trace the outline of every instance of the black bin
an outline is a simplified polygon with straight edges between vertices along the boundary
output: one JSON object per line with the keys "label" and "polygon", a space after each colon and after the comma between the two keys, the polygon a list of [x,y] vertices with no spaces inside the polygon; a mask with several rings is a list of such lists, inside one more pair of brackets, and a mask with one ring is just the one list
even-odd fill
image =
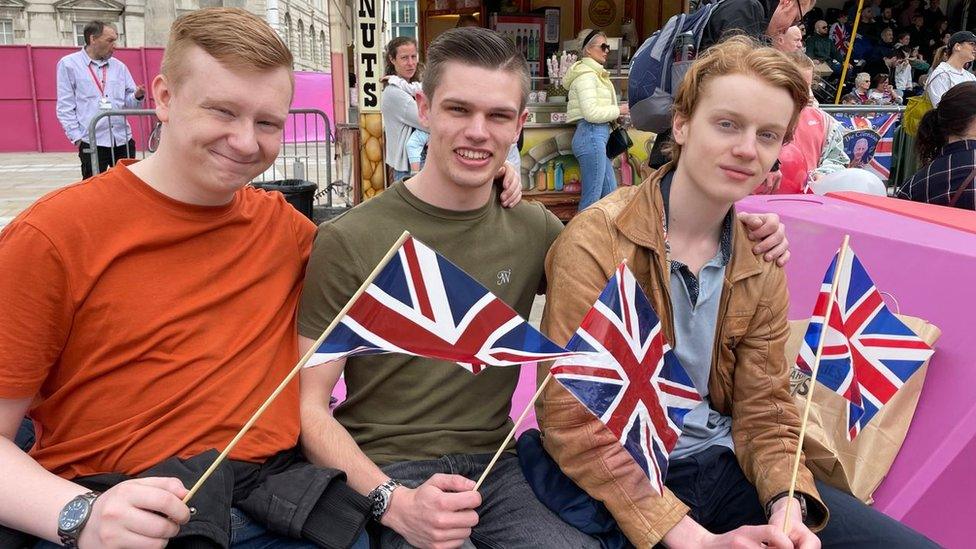
{"label": "black bin", "polygon": [[318,188],[316,184],[307,180],[295,179],[285,179],[265,182],[256,182],[252,183],[253,186],[267,191],[274,191],[281,192],[284,196],[287,202],[291,204],[297,210],[311,220],[313,219],[313,206],[315,194]]}

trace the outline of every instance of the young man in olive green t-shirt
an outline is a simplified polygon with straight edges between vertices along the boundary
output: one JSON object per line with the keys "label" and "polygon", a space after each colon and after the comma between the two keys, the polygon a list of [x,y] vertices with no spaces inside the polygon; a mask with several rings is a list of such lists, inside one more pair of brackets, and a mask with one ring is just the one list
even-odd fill
{"label": "young man in olive green t-shirt", "polygon": [[[509,407],[519,374],[518,368],[491,368],[474,377],[452,363],[396,354],[353,357],[302,372],[302,444],[311,461],[345,469],[350,486],[375,498],[374,515],[381,522],[383,547],[485,544],[498,547],[599,547],[596,541],[560,520],[537,500],[528,486],[512,453],[501,458],[479,493],[473,490],[474,483],[512,426]],[[528,78],[526,62],[507,40],[486,29],[459,29],[442,34],[429,48],[424,95],[418,98],[420,118],[430,129],[427,163],[416,177],[396,184],[377,197],[320,228],[307,270],[298,323],[304,353],[330,322],[405,228],[466,271],[526,317],[543,282],[545,254],[563,225],[539,204],[523,203],[506,211],[493,197],[492,175],[498,171],[524,123]],[[343,371],[348,395],[332,416],[328,409],[329,394]]]}

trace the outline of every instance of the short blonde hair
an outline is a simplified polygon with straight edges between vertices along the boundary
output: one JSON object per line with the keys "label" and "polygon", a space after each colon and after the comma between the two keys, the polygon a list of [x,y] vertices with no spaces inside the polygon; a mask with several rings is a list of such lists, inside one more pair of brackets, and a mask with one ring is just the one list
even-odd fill
{"label": "short blonde hair", "polygon": [[274,30],[263,20],[244,9],[219,7],[195,10],[177,18],[171,27],[167,46],[163,56],[160,72],[169,81],[171,86],[176,86],[186,76],[188,69],[186,61],[188,49],[197,46],[224,65],[233,68],[265,71],[280,67],[286,68],[291,72],[294,58],[288,48]]}
{"label": "short blonde hair", "polygon": [[[784,140],[785,143],[792,138],[800,112],[808,104],[809,91],[796,63],[785,54],[770,47],[762,47],[753,39],[743,36],[734,36],[709,48],[690,67],[678,90],[673,107],[674,113],[691,120],[705,84],[716,77],[737,74],[752,76],[774,87],[782,89],[788,93],[793,101],[794,107]],[[668,152],[675,163],[679,159],[681,146],[672,139]]]}

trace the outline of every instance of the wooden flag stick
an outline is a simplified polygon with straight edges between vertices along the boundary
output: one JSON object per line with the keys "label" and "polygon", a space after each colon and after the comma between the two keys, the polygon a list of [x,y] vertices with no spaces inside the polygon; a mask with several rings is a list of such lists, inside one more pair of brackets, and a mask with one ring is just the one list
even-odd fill
{"label": "wooden flag stick", "polygon": [[204,473],[183,499],[184,504],[188,503],[200,488],[254,424],[310,359],[321,344],[331,333],[352,306],[399,250],[405,240],[411,235],[405,230],[358,289],[315,342],[286,377],[244,425],[223,451]]}
{"label": "wooden flag stick", "polygon": [[506,448],[508,444],[514,436],[518,428],[524,420],[531,409],[552,377],[551,371],[540,385],[532,398],[516,421],[513,427],[479,478],[473,490],[478,491],[491,470]]}
{"label": "wooden flag stick", "polygon": [[845,260],[850,239],[849,235],[845,235],[838,253],[822,328],[812,368],[809,388],[803,414],[798,442],[792,470],[792,476],[786,506],[786,513],[784,523],[784,533],[788,534],[790,530],[790,511],[794,498],[795,488],[810,409],[817,376],[830,319],[838,284]]}

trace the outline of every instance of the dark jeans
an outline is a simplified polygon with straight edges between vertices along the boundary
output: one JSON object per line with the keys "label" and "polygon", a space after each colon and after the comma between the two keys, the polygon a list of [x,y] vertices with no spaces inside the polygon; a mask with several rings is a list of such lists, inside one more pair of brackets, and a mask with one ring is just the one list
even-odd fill
{"label": "dark jeans", "polygon": [[[246,514],[235,508],[231,508],[231,548],[236,549],[316,549],[317,545],[307,541],[282,537],[271,534],[264,528],[252,520]],[[364,533],[350,549],[369,549],[369,541]],[[45,541],[41,541],[35,545],[33,549],[54,549],[62,546]],[[168,546],[178,549],[179,544],[172,544]]]}
{"label": "dark jeans", "polygon": [[[510,549],[525,548],[557,548],[561,549],[598,548],[600,543],[563,521],[541,503],[532,492],[523,475],[516,456],[512,454],[505,454],[496,463],[480,490],[484,503],[476,510],[480,518],[466,547]],[[401,462],[383,467],[384,472],[409,487],[417,487],[436,473],[455,474],[477,480],[491,458],[491,454],[451,454],[436,460]],[[398,533],[384,528],[381,534],[381,545],[385,548],[411,547]]]}
{"label": "dark jeans", "polygon": [[[113,147],[98,146],[98,155],[99,173],[106,171],[110,167],[114,166],[117,161],[124,158],[135,158],[135,143],[133,139],[130,139],[127,144],[120,145]],[[93,176],[93,168],[90,147],[88,143],[82,141],[79,145],[79,155],[81,162],[82,178],[86,179]]]}
{"label": "dark jeans", "polygon": [[[721,446],[714,446],[693,456],[670,462],[665,485],[692,509],[689,515],[712,533],[724,533],[745,525],[766,525],[767,520],[756,489],[745,477],[732,451]],[[876,548],[881,549],[939,547],[925,537],[895,520],[869,507],[850,495],[818,481],[816,485],[822,500],[830,510],[830,519],[825,529],[818,533],[823,548],[838,547]]]}

